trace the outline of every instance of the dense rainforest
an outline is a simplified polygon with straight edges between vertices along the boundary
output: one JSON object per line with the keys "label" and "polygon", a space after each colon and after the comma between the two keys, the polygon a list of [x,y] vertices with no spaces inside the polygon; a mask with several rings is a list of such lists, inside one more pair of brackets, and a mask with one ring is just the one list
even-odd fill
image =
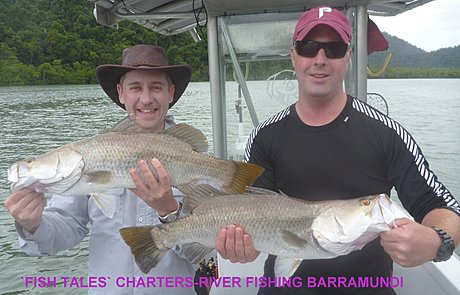
{"label": "dense rainforest", "polygon": [[[82,84],[95,83],[95,68],[100,64],[119,63],[122,49],[131,45],[143,43],[160,45],[166,49],[171,63],[188,63],[194,68],[192,81],[208,81],[207,44],[203,41],[195,43],[188,33],[172,36],[164,36],[129,22],[120,22],[117,29],[105,27],[96,22],[93,15],[93,4],[84,0],[65,1],[61,0],[1,0],[0,5],[0,85],[57,84]],[[444,49],[429,53],[417,48],[398,38],[386,35],[393,53],[393,59],[383,77],[390,78],[435,77],[444,78],[453,77],[460,78],[460,46]],[[251,63],[248,79],[265,79],[278,70],[290,68],[289,60],[283,61],[264,61]],[[383,52],[369,57],[369,64],[380,65],[383,61]],[[228,78],[232,78],[230,66]]]}
{"label": "dense rainforest", "polygon": [[95,69],[99,64],[114,63],[120,63],[122,48],[141,43],[156,44],[166,48],[171,63],[188,63],[194,67],[193,81],[207,80],[207,46],[204,42],[194,43],[189,34],[182,34],[174,36],[165,36],[155,33],[140,26],[129,22],[121,22],[118,29],[109,28],[96,23],[93,14],[93,5],[89,1],[77,0],[70,1],[56,0],[1,0],[0,5],[0,85],[37,84],[70,84],[95,83]]}

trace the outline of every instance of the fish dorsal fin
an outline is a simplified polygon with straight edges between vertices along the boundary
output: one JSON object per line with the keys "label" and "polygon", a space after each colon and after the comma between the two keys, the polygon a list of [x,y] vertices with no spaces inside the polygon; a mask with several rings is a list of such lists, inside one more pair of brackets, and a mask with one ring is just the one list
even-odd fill
{"label": "fish dorsal fin", "polygon": [[282,191],[280,189],[279,193],[280,191],[280,196],[289,197],[289,196]]}
{"label": "fish dorsal fin", "polygon": [[300,265],[302,260],[286,257],[284,257],[278,256],[275,261],[274,271],[275,277],[291,277],[295,272]]}
{"label": "fish dorsal fin", "polygon": [[217,196],[223,195],[226,193],[221,192],[213,187],[212,185],[208,184],[203,184],[191,183],[187,185],[183,185],[176,187],[185,195],[184,199],[184,203],[182,209],[183,214],[189,214],[194,208],[200,204],[205,202]]}
{"label": "fish dorsal fin", "polygon": [[148,133],[152,132],[151,130],[143,128],[139,125],[137,123],[135,119],[128,115],[116,123],[110,128],[102,132],[119,132],[140,133]]}
{"label": "fish dorsal fin", "polygon": [[204,134],[199,130],[187,124],[183,123],[179,123],[165,130],[165,134],[178,138],[178,139],[187,143],[197,152],[208,152],[208,143],[206,138]]}
{"label": "fish dorsal fin", "polygon": [[[256,187],[249,186],[248,188],[247,186],[246,193],[261,195],[280,195],[278,193],[268,189]],[[282,196],[287,196],[283,194]]]}
{"label": "fish dorsal fin", "polygon": [[[201,152],[208,152],[208,143],[206,138],[204,134],[199,130],[187,124],[183,123],[179,123],[165,130],[164,134],[177,138],[180,140],[185,142],[191,146],[194,151]],[[135,119],[128,115],[116,123],[110,128],[102,132],[118,132],[141,133],[150,133],[155,132],[148,129],[143,128],[139,125],[138,125]]]}

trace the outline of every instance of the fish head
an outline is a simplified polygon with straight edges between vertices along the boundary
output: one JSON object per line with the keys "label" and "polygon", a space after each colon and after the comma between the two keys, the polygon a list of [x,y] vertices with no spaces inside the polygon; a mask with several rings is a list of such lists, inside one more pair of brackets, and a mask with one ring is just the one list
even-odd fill
{"label": "fish head", "polygon": [[[62,182],[63,179],[68,179],[71,175],[75,176],[80,173],[84,166],[82,156],[78,153],[72,150],[66,149],[60,149],[47,153],[37,157],[30,157],[24,160],[16,162],[9,167],[8,172],[8,179],[11,183],[11,191],[14,192],[24,187],[28,187],[39,192],[51,191],[55,193],[65,191],[71,184],[75,183],[78,179],[70,181],[66,181]],[[61,181],[63,185],[55,185]],[[50,187],[55,187],[51,190],[49,190]]]}
{"label": "fish head", "polygon": [[314,221],[312,225],[313,236],[315,237],[322,248],[337,255],[345,255],[352,251],[361,249],[368,243],[378,237],[380,233],[391,229],[395,216],[392,202],[388,196],[384,194],[376,195],[353,199],[340,201],[319,215]]}

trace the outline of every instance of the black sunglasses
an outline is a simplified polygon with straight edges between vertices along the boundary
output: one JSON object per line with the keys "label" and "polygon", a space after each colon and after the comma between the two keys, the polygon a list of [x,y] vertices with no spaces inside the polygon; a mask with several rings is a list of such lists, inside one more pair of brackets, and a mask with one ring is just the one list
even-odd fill
{"label": "black sunglasses", "polygon": [[334,59],[343,58],[346,53],[349,45],[341,41],[324,42],[320,42],[309,40],[307,41],[295,41],[294,45],[295,51],[296,49],[297,54],[303,57],[315,57],[318,53],[321,48],[323,48],[325,52],[326,57],[330,59]]}

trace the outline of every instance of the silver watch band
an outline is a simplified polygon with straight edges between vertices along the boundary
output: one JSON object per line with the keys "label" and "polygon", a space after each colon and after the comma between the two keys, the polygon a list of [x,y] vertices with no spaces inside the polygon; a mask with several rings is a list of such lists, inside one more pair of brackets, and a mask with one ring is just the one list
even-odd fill
{"label": "silver watch band", "polygon": [[169,223],[175,221],[178,217],[182,209],[182,203],[179,202],[179,201],[175,201],[177,202],[177,208],[175,211],[171,212],[164,216],[162,216],[158,215],[159,220],[163,223]]}

